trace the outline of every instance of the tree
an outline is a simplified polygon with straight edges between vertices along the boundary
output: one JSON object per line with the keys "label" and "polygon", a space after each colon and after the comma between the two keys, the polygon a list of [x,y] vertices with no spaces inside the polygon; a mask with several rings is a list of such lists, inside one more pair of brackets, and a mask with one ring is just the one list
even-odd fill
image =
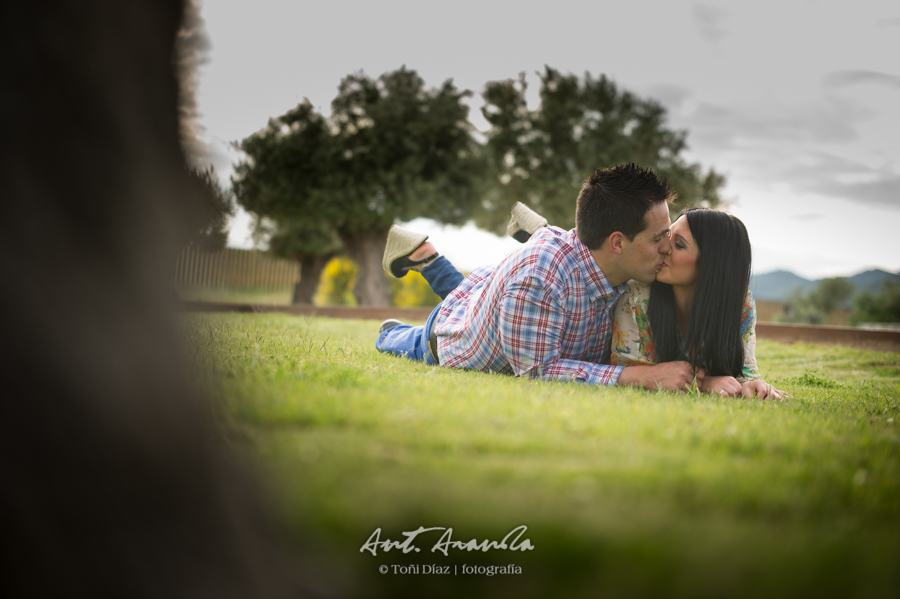
{"label": "tree", "polygon": [[307,100],[280,117],[270,120],[267,128],[243,140],[239,145],[248,158],[237,166],[232,182],[239,202],[250,211],[280,223],[302,222],[333,231],[360,269],[354,293],[360,305],[389,305],[390,287],[381,267],[381,257],[388,229],[397,220],[408,220],[425,215],[445,223],[465,223],[477,202],[476,184],[480,157],[463,100],[471,92],[457,90],[449,79],[438,89],[426,90],[421,77],[404,67],[373,80],[360,72],[342,80],[329,119],[318,114]]}
{"label": "tree", "polygon": [[873,294],[869,291],[865,291],[856,296],[850,322],[855,325],[861,322],[878,322],[882,323],[893,322],[900,322],[900,283],[885,278],[879,291]]}
{"label": "tree", "polygon": [[297,260],[300,270],[300,280],[294,290],[293,303],[310,303],[324,266],[341,246],[332,226],[318,211],[310,210],[304,214],[296,204],[301,196],[307,195],[314,200],[321,197],[314,191],[321,186],[331,152],[328,122],[316,113],[309,102],[305,101],[279,118],[270,119],[266,128],[243,140],[239,146],[248,157],[237,166],[231,183],[237,200],[246,210],[257,216],[254,237],[266,239],[271,252],[282,257]]}
{"label": "tree", "polygon": [[785,303],[784,321],[811,324],[823,324],[830,313],[844,305],[850,298],[855,290],[853,283],[843,277],[822,279],[816,288],[805,294],[798,288],[789,296]]}
{"label": "tree", "polygon": [[311,221],[296,220],[284,220],[277,222],[257,217],[254,229],[254,237],[266,239],[269,252],[275,256],[297,261],[299,268],[300,278],[293,291],[292,304],[311,304],[324,269],[330,260],[342,252],[342,245],[331,227],[326,224],[317,224]]}
{"label": "tree", "polygon": [[191,191],[198,201],[193,203],[193,210],[190,216],[192,220],[189,230],[190,234],[190,244],[202,251],[213,251],[223,249],[226,245],[228,234],[228,221],[235,213],[235,203],[230,191],[221,188],[214,167],[210,166],[205,169],[194,167],[188,167],[189,181],[191,185]]}
{"label": "tree", "polygon": [[665,109],[655,101],[641,99],[626,91],[621,91],[603,74],[597,80],[587,73],[581,82],[575,75],[563,75],[548,66],[541,75],[540,107],[529,111],[525,98],[527,84],[523,73],[516,82],[512,80],[490,82],[485,86],[483,114],[492,127],[487,134],[486,154],[492,183],[476,222],[486,228],[500,231],[505,226],[509,208],[515,201],[522,201],[546,217],[551,223],[568,228],[574,226],[574,201],[582,183],[593,169],[633,161],[666,177],[680,197],[671,208],[673,215],[688,205],[716,206],[720,203],[719,190],[724,184],[724,178],[713,170],[704,173],[699,164],[688,163],[680,154],[686,147],[686,132],[665,128]]}
{"label": "tree", "polygon": [[811,293],[811,299],[814,305],[827,315],[848,302],[855,290],[855,286],[846,277],[823,278]]}

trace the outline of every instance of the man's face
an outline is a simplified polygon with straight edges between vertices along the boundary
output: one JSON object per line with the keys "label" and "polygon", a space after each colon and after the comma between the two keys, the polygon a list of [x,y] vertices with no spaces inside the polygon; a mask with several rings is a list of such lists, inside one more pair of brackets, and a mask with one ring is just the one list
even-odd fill
{"label": "man's face", "polygon": [[668,204],[661,201],[649,209],[644,218],[648,226],[631,241],[625,238],[622,254],[622,261],[623,269],[628,277],[643,283],[650,283],[654,281],[666,255],[671,251],[671,242],[668,235],[670,224]]}

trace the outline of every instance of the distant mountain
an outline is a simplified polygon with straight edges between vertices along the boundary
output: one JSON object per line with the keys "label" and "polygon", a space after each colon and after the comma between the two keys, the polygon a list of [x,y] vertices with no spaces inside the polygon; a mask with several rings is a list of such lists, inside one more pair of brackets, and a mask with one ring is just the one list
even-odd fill
{"label": "distant mountain", "polygon": [[[775,301],[783,301],[798,287],[804,292],[814,289],[821,279],[809,280],[788,271],[779,270],[768,273],[752,276],[750,282],[750,289],[756,299]],[[870,270],[846,278],[855,286],[857,293],[864,290],[877,291],[886,277],[900,283],[900,273],[893,273],[882,270]]]}
{"label": "distant mountain", "polygon": [[881,270],[869,270],[847,278],[856,286],[857,293],[864,290],[875,292],[881,288],[882,282],[885,278],[891,279],[895,282],[900,282],[900,273],[892,273]]}
{"label": "distant mountain", "polygon": [[817,283],[799,276],[789,271],[779,270],[764,274],[751,276],[749,288],[757,300],[784,301],[796,287],[804,291],[808,291],[816,287]]}

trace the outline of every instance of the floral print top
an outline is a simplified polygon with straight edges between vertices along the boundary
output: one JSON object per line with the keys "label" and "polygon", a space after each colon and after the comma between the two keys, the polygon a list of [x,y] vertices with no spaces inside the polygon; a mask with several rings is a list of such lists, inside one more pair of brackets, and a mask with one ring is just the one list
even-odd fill
{"label": "floral print top", "polygon": [[[650,324],[647,316],[650,296],[650,285],[629,280],[626,289],[615,307],[611,348],[610,364],[619,366],[646,365],[656,364],[656,349],[652,339]],[[748,289],[742,312],[741,327],[744,361],[741,376],[736,380],[743,382],[761,378],[755,356],[756,337],[755,332],[757,319],[755,302],[752,295]]]}

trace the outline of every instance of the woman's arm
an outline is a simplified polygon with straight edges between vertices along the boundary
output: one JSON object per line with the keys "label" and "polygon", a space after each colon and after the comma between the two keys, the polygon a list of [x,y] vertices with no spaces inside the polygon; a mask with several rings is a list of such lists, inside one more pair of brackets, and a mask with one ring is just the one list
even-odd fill
{"label": "woman's arm", "polygon": [[741,332],[743,351],[743,363],[741,375],[738,377],[738,381],[742,383],[760,378],[758,366],[755,355],[756,341],[756,336],[755,332],[757,321],[757,314],[755,301],[749,290],[746,295],[743,309],[741,323]]}
{"label": "woman's arm", "polygon": [[761,379],[755,355],[757,314],[755,301],[748,289],[743,312],[741,326],[744,360],[741,376],[737,380],[741,388],[735,395],[739,394],[746,398],[774,399],[779,400],[789,395]]}
{"label": "woman's arm", "polygon": [[621,366],[652,365],[656,364],[655,348],[653,344],[649,321],[646,316],[649,300],[649,286],[635,281],[629,281],[626,290],[619,299],[614,310],[613,319],[613,328],[611,344],[610,364]]}

